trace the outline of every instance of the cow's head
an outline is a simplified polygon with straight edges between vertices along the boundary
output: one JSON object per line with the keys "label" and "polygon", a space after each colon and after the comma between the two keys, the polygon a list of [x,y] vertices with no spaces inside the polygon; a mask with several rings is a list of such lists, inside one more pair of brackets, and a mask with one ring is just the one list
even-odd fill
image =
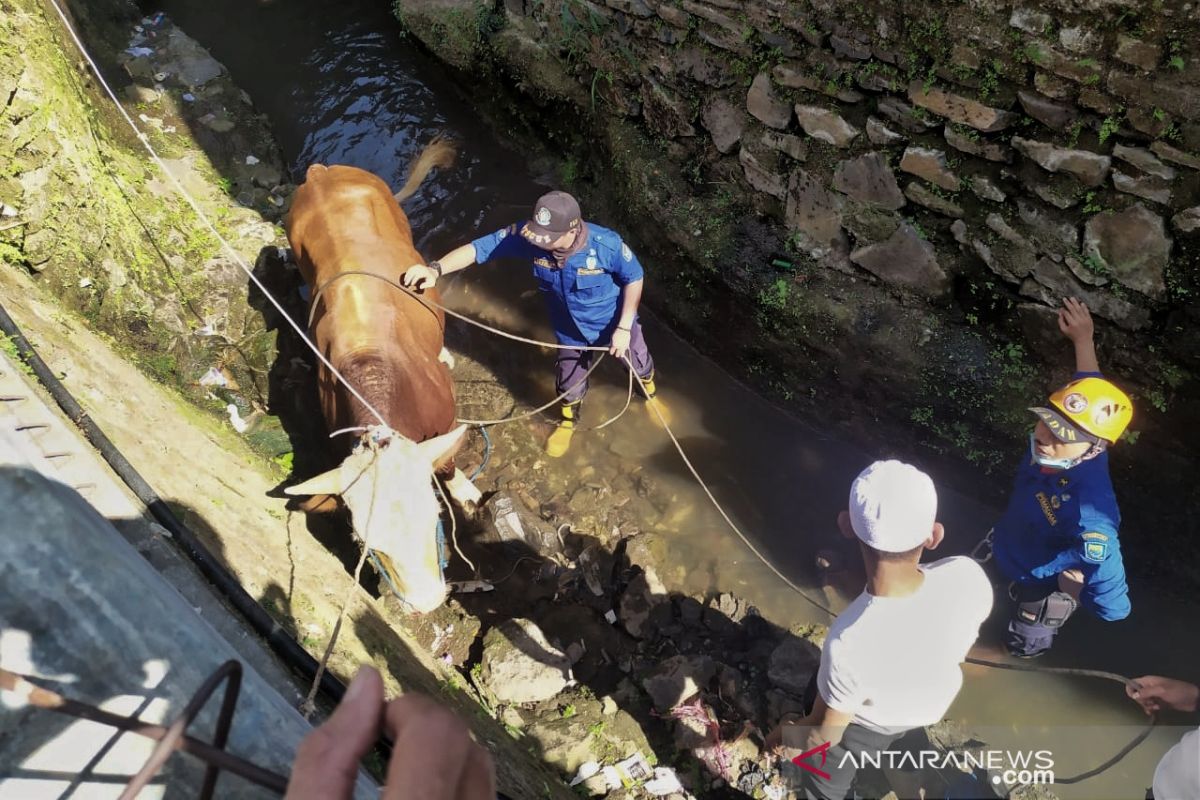
{"label": "cow's head", "polygon": [[285,490],[290,495],[336,494],[341,496],[351,512],[354,531],[366,546],[390,557],[398,577],[397,590],[416,611],[427,612],[438,608],[445,599],[446,589],[442,578],[436,532],[440,506],[432,482],[432,472],[454,455],[464,439],[467,426],[460,426],[447,434],[416,444],[393,431],[375,427],[363,435],[360,445],[338,467]]}

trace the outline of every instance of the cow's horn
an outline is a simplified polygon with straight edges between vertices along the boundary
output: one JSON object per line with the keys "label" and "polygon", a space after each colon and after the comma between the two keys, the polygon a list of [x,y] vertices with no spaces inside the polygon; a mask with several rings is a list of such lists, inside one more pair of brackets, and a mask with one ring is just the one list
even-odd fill
{"label": "cow's horn", "polygon": [[284,492],[289,495],[298,495],[340,494],[344,488],[340,466],[311,478],[299,484],[284,488]]}
{"label": "cow's horn", "polygon": [[443,464],[451,459],[463,443],[467,429],[467,425],[461,425],[447,433],[417,444],[422,458],[428,461],[436,471]]}

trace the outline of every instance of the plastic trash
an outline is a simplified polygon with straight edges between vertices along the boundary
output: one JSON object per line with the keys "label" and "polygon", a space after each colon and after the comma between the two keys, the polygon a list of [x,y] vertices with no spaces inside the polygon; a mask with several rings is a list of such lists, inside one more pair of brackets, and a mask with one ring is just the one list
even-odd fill
{"label": "plastic trash", "polygon": [[600,763],[594,761],[585,761],[579,768],[576,774],[569,785],[573,787],[596,775],[601,769]]}
{"label": "plastic trash", "polygon": [[93,285],[93,281],[88,277],[80,278],[79,284],[79,288],[84,289],[91,287]]}
{"label": "plastic trash", "polygon": [[229,416],[230,422],[234,429],[239,433],[243,433],[249,428],[249,424],[243,419],[240,416],[237,406],[232,403],[226,404],[226,410]]}
{"label": "plastic trash", "polygon": [[135,46],[126,49],[125,52],[131,56],[136,57],[147,57],[153,55],[155,51],[151,48],[142,46]]}
{"label": "plastic trash", "polygon": [[449,584],[452,592],[457,593],[472,593],[493,591],[495,587],[490,582],[479,580],[451,582]]}
{"label": "plastic trash", "polygon": [[526,535],[519,516],[516,511],[511,497],[504,495],[496,497],[491,506],[493,521],[502,542],[517,541],[522,542],[526,541]]}
{"label": "plastic trash", "polygon": [[0,202],[0,217],[10,218],[18,216],[18,210],[11,206]]}
{"label": "plastic trash", "polygon": [[605,612],[604,618],[611,624],[615,624],[617,620],[617,616],[614,610],[610,609]]}
{"label": "plastic trash", "polygon": [[220,371],[215,367],[211,367],[199,380],[199,385],[204,386],[217,386],[224,387],[228,386],[228,381]]}
{"label": "plastic trash", "polygon": [[628,788],[637,783],[645,781],[654,775],[654,770],[641,752],[637,752],[616,764],[614,768],[605,768],[605,772],[609,769],[615,769],[621,779],[619,785]]}
{"label": "plastic trash", "polygon": [[248,155],[245,159],[245,164],[250,166],[256,165],[260,163],[259,159],[252,155]]}
{"label": "plastic trash", "polygon": [[182,93],[181,98],[186,102],[194,102],[196,99],[194,95],[190,93]]}
{"label": "plastic trash", "polygon": [[159,72],[154,74],[154,80],[161,83],[166,80],[169,76],[169,74],[165,72]]}
{"label": "plastic trash", "polygon": [[656,767],[654,771],[653,778],[645,782],[642,787],[645,791],[654,796],[663,796],[678,792],[684,792],[685,790],[672,769],[665,767]]}

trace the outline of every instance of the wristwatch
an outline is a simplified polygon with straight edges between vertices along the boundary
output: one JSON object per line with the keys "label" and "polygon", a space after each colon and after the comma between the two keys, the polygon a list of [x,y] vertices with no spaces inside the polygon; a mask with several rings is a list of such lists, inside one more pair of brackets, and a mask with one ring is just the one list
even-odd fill
{"label": "wristwatch", "polygon": [[435,271],[436,275],[441,278],[442,272],[443,269],[441,263],[437,260],[433,260],[427,263],[427,267]]}

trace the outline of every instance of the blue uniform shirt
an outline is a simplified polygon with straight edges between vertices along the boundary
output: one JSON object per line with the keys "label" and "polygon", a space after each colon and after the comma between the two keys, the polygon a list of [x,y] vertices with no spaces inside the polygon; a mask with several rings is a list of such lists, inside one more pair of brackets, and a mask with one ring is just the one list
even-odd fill
{"label": "blue uniform shirt", "polygon": [[993,551],[998,567],[1010,579],[1022,583],[1046,582],[1048,586],[1053,584],[1058,573],[1072,568],[1083,572],[1085,583],[1080,599],[1083,605],[1103,620],[1119,620],[1129,615],[1131,607],[1118,537],[1120,515],[1108,470],[1108,453],[1103,453],[1070,469],[1046,471],[1029,456],[1019,468],[1008,507],[994,528]]}
{"label": "blue uniform shirt", "polygon": [[521,259],[532,263],[532,270],[546,303],[558,343],[577,347],[608,343],[618,321],[622,286],[643,279],[643,267],[631,250],[612,230],[587,222],[588,239],[578,251],[569,256],[561,269],[557,269],[552,254],[530,243],[519,233],[520,225],[513,225],[473,241],[477,263],[500,258]]}

